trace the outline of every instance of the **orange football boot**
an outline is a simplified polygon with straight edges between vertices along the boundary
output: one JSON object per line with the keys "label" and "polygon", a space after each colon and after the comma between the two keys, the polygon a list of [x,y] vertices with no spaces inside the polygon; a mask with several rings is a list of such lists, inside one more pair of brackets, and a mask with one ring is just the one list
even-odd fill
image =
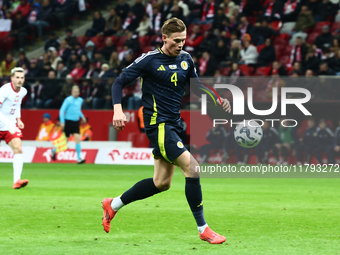
{"label": "orange football boot", "polygon": [[104,230],[108,233],[109,233],[111,225],[110,223],[111,221],[114,217],[117,212],[118,211],[114,211],[111,206],[111,201],[112,203],[113,198],[104,198],[102,202],[103,214],[103,219],[102,224],[104,228]]}
{"label": "orange football boot", "polygon": [[226,241],[226,237],[223,236],[218,234],[213,231],[208,227],[206,227],[203,233],[199,233],[199,237],[203,240],[208,242],[212,244],[220,244]]}
{"label": "orange football boot", "polygon": [[20,179],[16,181],[13,185],[13,189],[19,189],[26,186],[29,182],[27,179],[21,180]]}

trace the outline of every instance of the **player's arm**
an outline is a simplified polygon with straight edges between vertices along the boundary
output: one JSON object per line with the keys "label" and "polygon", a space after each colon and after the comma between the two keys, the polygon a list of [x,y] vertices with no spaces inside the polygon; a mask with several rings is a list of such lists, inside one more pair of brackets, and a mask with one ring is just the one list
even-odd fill
{"label": "player's arm", "polygon": [[191,66],[192,66],[189,72],[188,81],[187,81],[189,84],[191,89],[194,93],[196,95],[200,97],[203,93],[207,95],[207,100],[211,102],[211,95],[217,103],[221,105],[224,110],[229,113],[231,112],[231,108],[230,104],[228,100],[223,98],[218,98],[215,93],[201,82],[196,72],[192,58],[190,57]]}
{"label": "player's arm", "polygon": [[68,98],[66,98],[63,103],[59,111],[59,116],[62,129],[64,129],[65,125],[65,114],[67,109],[69,105],[69,101]]}
{"label": "player's arm", "polygon": [[[5,124],[8,129],[8,131],[12,134],[16,133],[15,132],[15,125],[8,120],[2,113],[0,109],[0,121]],[[0,108],[2,107],[2,103],[5,101],[6,97],[6,93],[4,87],[3,87],[1,88],[0,89]]]}
{"label": "player's arm", "polygon": [[15,113],[16,115],[17,125],[19,128],[20,129],[24,129],[24,124],[21,119],[21,106],[20,104],[16,112]]}
{"label": "player's arm", "polygon": [[141,76],[145,73],[144,67],[148,61],[149,61],[150,57],[143,54],[138,58],[130,65],[123,70],[123,74],[122,72],[113,84],[111,88],[113,109],[114,111],[113,121],[113,125],[117,131],[123,130],[126,121],[126,117],[123,112],[121,103],[122,95],[122,89],[131,82]]}

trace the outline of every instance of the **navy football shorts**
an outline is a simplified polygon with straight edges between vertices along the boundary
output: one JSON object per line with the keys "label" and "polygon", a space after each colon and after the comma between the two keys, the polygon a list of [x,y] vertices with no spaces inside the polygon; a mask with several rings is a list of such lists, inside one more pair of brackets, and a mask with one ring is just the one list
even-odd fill
{"label": "navy football shorts", "polygon": [[187,151],[180,137],[183,128],[181,122],[171,123],[166,122],[162,122],[154,125],[145,125],[145,131],[147,136],[149,140],[154,146],[153,153],[154,156],[159,156],[163,158],[167,161],[171,163],[184,152]]}

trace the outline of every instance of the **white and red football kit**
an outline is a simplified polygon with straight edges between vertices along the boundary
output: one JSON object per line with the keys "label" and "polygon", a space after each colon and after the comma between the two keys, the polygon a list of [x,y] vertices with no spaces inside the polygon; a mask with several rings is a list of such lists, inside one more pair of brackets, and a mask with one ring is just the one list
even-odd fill
{"label": "white and red football kit", "polygon": [[[19,91],[15,91],[12,83],[7,83],[0,88],[0,111],[4,116],[7,120],[15,125],[17,124],[17,118],[21,118],[21,106],[22,100],[25,96],[27,94],[27,90],[22,86]],[[0,120],[0,141],[4,139],[8,143],[14,138],[21,138],[22,134],[21,130],[16,126],[16,131],[13,135],[8,131],[8,127]]]}

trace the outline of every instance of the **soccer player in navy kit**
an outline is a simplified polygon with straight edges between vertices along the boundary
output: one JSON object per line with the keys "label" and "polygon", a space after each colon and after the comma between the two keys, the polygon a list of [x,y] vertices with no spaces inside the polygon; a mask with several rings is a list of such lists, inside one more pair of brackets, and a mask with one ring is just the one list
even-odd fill
{"label": "soccer player in navy kit", "polygon": [[[199,172],[195,171],[199,165],[190,153],[185,148],[179,136],[182,130],[179,110],[186,84],[190,82],[190,78],[198,79],[192,58],[188,53],[182,50],[186,37],[186,27],[182,20],[175,18],[166,21],[162,27],[162,38],[164,42],[162,47],[142,55],[138,58],[117,78],[112,87],[112,95],[114,108],[113,125],[119,131],[124,129],[126,119],[121,106],[122,88],[138,77],[142,77],[142,89],[143,95],[142,100],[145,128],[148,138],[154,146],[153,152],[154,158],[154,176],[140,181],[120,196],[113,198],[106,198],[102,201],[103,205],[103,225],[106,232],[110,232],[110,223],[118,210],[125,205],[137,200],[141,200],[166,190],[170,188],[171,181],[176,165],[180,168],[186,178],[185,192],[187,200],[197,223],[200,238],[213,244],[223,243],[227,238],[212,231],[206,223],[203,214],[203,206]],[[228,100],[222,98],[221,105],[225,111],[230,112],[231,108]],[[208,89],[197,81],[191,88],[201,88]]]}

